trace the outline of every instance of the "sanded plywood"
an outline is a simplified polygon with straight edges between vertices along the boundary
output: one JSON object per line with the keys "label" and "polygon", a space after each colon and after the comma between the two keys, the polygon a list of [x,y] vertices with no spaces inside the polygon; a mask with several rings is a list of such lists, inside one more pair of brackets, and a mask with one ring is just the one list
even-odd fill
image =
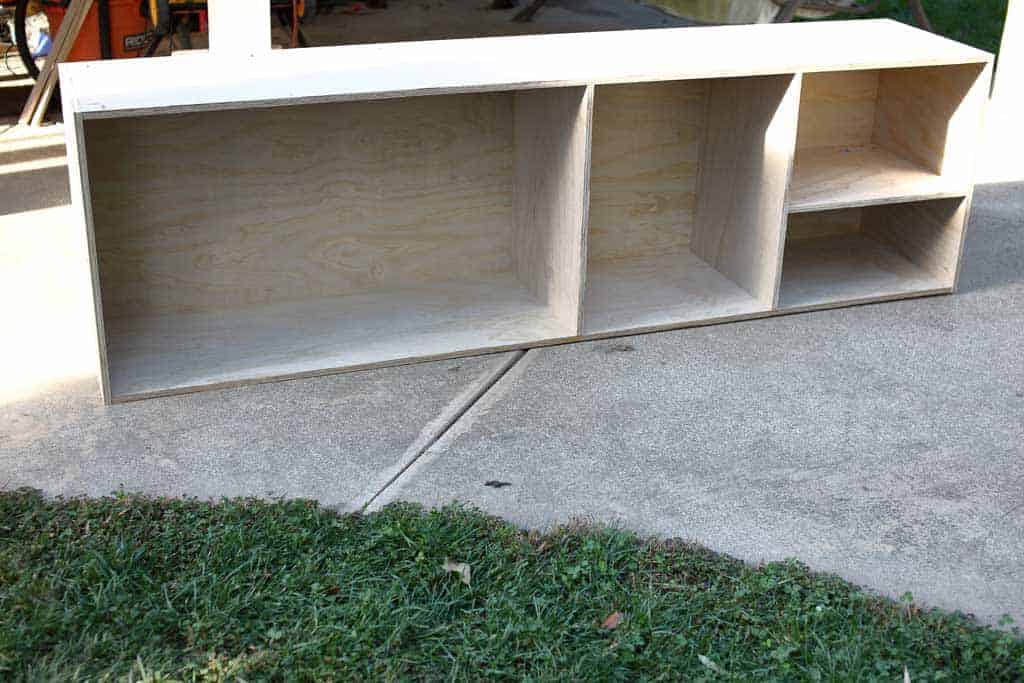
{"label": "sanded plywood", "polygon": [[746,291],[692,253],[682,252],[663,255],[645,256],[592,263],[588,269],[584,319],[584,335],[599,335],[623,330],[640,331],[670,328],[690,324],[731,319],[765,311],[766,307]]}
{"label": "sanded plywood", "polygon": [[221,309],[331,296],[398,284],[461,279],[511,271],[513,247],[513,99],[508,93],[191,114],[87,122],[85,128],[103,303],[107,317]]}
{"label": "sanded plywood", "polygon": [[846,209],[825,211],[810,213],[797,213],[789,215],[786,237],[787,242],[797,240],[850,234],[860,232],[862,222],[863,208],[848,208]]}
{"label": "sanded plywood", "polygon": [[300,377],[411,361],[454,356],[482,349],[498,350],[566,336],[564,323],[554,317],[546,306],[533,301],[529,291],[510,274],[486,280],[427,283],[411,288],[391,288],[340,296],[219,311],[182,312],[114,319],[108,322],[112,400],[120,401],[277,379]]}
{"label": "sanded plywood", "polygon": [[931,172],[955,177],[965,185],[972,177],[976,142],[980,129],[982,112],[990,78],[982,78],[987,66],[978,64],[911,69],[883,70],[880,79],[878,108],[874,141],[884,147],[918,163]]}
{"label": "sanded plywood", "polygon": [[827,209],[965,195],[970,188],[962,179],[945,177],[931,172],[919,165],[876,145],[870,144],[862,147],[807,148],[797,152],[790,198],[790,210],[794,212],[818,211]]}
{"label": "sanded plywood", "polygon": [[890,20],[854,21],[646,30],[401,43],[271,51],[247,62],[244,68],[224,68],[214,55],[201,56],[189,69],[182,69],[177,59],[121,60],[61,65],[61,83],[73,90],[68,101],[73,111],[94,116],[113,116],[166,109],[245,108],[285,101],[368,99],[418,94],[693,79],[989,62],[992,55]]}
{"label": "sanded plywood", "polygon": [[588,250],[590,261],[655,255],[688,249],[696,204],[696,185],[702,142],[705,134],[708,82],[693,81],[598,87],[595,93],[593,124]]}
{"label": "sanded plywood", "polygon": [[917,266],[929,273],[946,287],[955,287],[966,224],[968,199],[962,198],[927,202],[916,202],[883,207],[870,207],[865,209],[862,230],[865,234],[891,246]]}
{"label": "sanded plywood", "polygon": [[894,248],[864,235],[854,234],[787,241],[785,251],[779,307],[783,311],[795,311],[948,292],[950,288],[927,271],[914,264]]}
{"label": "sanded plywood", "polygon": [[783,76],[716,80],[710,84],[707,133],[702,156],[695,229],[692,244],[693,252],[769,308],[775,304],[781,260],[786,196],[793,164],[800,86],[798,77]]}
{"label": "sanded plywood", "polygon": [[876,102],[878,95],[879,78],[877,70],[827,73],[810,73],[803,76],[797,146],[798,150],[822,147],[861,147],[871,143],[874,131]]}
{"label": "sanded plywood", "polygon": [[553,314],[566,325],[568,334],[580,333],[585,262],[584,233],[586,227],[592,87],[518,92],[515,97],[515,148],[516,152],[515,187],[516,227],[514,256],[514,268],[520,279],[539,300],[548,304]]}

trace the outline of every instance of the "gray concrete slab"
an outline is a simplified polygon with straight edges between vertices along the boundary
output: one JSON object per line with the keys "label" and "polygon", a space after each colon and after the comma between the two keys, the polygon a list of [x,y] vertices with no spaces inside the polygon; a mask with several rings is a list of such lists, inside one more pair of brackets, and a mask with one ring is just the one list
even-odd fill
{"label": "gray concrete slab", "polygon": [[32,486],[52,495],[106,495],[119,489],[161,496],[193,496],[213,499],[238,496],[314,498],[343,510],[359,509],[375,495],[443,429],[507,361],[511,354],[421,364],[106,406],[101,403],[94,378],[51,383],[35,395],[0,401],[0,488]]}
{"label": "gray concrete slab", "polygon": [[[909,591],[928,604],[974,613],[990,622],[1007,612],[1024,625],[1024,244],[1024,185],[986,187],[978,191],[961,291],[958,295],[814,313],[532,351],[377,501],[404,499],[435,505],[459,499],[528,526],[545,527],[577,516],[620,525],[648,534],[692,539],[753,562],[791,557],[894,596]],[[511,482],[509,488],[486,488],[488,479]]]}

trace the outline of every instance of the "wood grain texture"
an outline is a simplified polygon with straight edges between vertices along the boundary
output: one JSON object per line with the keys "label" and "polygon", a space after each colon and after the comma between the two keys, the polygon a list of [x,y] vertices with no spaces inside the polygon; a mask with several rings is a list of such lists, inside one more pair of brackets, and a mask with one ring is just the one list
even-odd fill
{"label": "wood grain texture", "polygon": [[641,332],[733,318],[769,310],[753,296],[689,251],[668,254],[592,262],[588,270],[583,329],[585,335],[597,335],[617,331]]}
{"label": "wood grain texture", "polygon": [[881,72],[874,142],[895,153],[914,161],[933,173],[949,176],[956,174],[960,182],[967,183],[971,177],[982,113],[990,78],[984,77],[985,65],[973,64],[909,69],[892,69]]}
{"label": "wood grain texture", "polygon": [[863,233],[892,247],[919,268],[927,272],[945,287],[955,286],[966,225],[968,199],[962,198],[900,204],[890,206],[864,208]]}
{"label": "wood grain texture", "polygon": [[645,81],[694,79],[987,62],[991,55],[889,20],[852,21],[600,32],[596,33],[433,41],[272,51],[247,61],[245,68],[224,69],[213,54],[186,71],[177,59],[115,60],[67,65],[61,70],[74,75],[74,92],[69,100],[73,111],[96,116],[116,116],[164,109],[240,108],[295,101],[370,99],[417,94],[578,86]]}
{"label": "wood grain texture", "polygon": [[950,291],[950,287],[941,282],[930,273],[912,263],[894,248],[861,234],[850,234],[809,239],[787,241],[785,253],[779,308],[787,312],[924,295]]}
{"label": "wood grain texture", "polygon": [[818,211],[827,209],[965,195],[971,187],[963,178],[940,176],[915,163],[873,144],[861,147],[806,148],[797,151],[790,195],[790,212]]}
{"label": "wood grain texture", "polygon": [[588,253],[590,261],[654,255],[687,250],[693,226],[698,168],[705,129],[708,83],[703,81],[597,87],[594,103]]}
{"label": "wood grain texture", "polygon": [[863,209],[858,207],[835,210],[789,214],[786,238],[787,242],[797,240],[833,236],[847,235],[860,232],[862,220]]}
{"label": "wood grain texture", "polygon": [[579,335],[582,322],[583,282],[586,258],[584,233],[586,228],[592,88],[566,88],[518,92],[515,96],[515,195],[516,225],[514,256],[514,268],[517,275],[538,300],[547,304],[556,318],[566,324],[566,334]]}
{"label": "wood grain texture", "polygon": [[527,289],[510,273],[480,281],[438,282],[340,296],[219,311],[179,312],[108,320],[112,400],[119,401],[192,391],[202,388],[236,386],[253,382],[319,375],[346,369],[357,369],[454,356],[473,351],[513,348],[566,336],[566,326],[542,304],[533,301]]}
{"label": "wood grain texture", "polygon": [[803,78],[800,107],[800,116],[797,143],[798,150],[822,147],[858,147],[870,144],[873,137],[879,82],[878,72],[874,70],[805,74]]}
{"label": "wood grain texture", "polygon": [[775,304],[784,236],[786,196],[792,170],[800,86],[796,76],[714,80],[710,88],[707,133],[702,156],[695,227],[692,244],[692,251],[769,308]]}
{"label": "wood grain texture", "polygon": [[224,309],[338,295],[401,284],[467,278],[511,272],[513,247],[513,95],[491,94],[192,114],[85,123],[94,221],[107,317]]}

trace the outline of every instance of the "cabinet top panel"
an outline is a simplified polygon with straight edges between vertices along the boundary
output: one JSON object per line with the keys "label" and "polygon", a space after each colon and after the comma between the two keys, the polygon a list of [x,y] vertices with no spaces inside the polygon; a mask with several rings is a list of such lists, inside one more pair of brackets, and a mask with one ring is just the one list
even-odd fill
{"label": "cabinet top panel", "polygon": [[729,77],[990,62],[991,54],[890,20],[856,20],[521,36],[343,46],[271,51],[251,58],[216,57],[205,52],[158,58],[69,63],[59,65],[65,110],[87,117],[170,113],[183,110],[244,108],[313,102],[387,98],[442,93],[508,90],[597,84]]}

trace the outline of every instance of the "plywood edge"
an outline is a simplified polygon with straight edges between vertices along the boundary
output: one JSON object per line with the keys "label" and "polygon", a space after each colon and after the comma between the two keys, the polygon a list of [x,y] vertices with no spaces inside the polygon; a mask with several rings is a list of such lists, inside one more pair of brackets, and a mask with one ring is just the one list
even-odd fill
{"label": "plywood edge", "polygon": [[847,208],[857,208],[906,203],[939,199],[952,199],[964,197],[971,193],[971,188],[952,188],[954,189],[931,192],[865,197],[852,200],[846,200],[842,199],[833,201],[826,200],[810,202],[790,202],[788,210],[790,214],[807,213],[835,210]]}
{"label": "plywood edge", "polygon": [[787,306],[781,305],[772,315],[785,315],[837,309],[888,302],[892,302],[937,296],[952,294],[954,290],[952,287],[936,287],[906,292],[877,295],[808,304],[802,304],[794,306]]}
{"label": "plywood edge", "polygon": [[[99,277],[99,268],[92,212],[87,158],[84,137],[84,123],[80,115],[65,115],[65,132],[71,201],[71,211],[85,240],[90,277],[89,285],[93,303],[94,340],[101,393],[105,403],[110,404],[112,400],[105,331],[103,305]],[[73,90],[62,91],[62,97],[71,98]]]}

